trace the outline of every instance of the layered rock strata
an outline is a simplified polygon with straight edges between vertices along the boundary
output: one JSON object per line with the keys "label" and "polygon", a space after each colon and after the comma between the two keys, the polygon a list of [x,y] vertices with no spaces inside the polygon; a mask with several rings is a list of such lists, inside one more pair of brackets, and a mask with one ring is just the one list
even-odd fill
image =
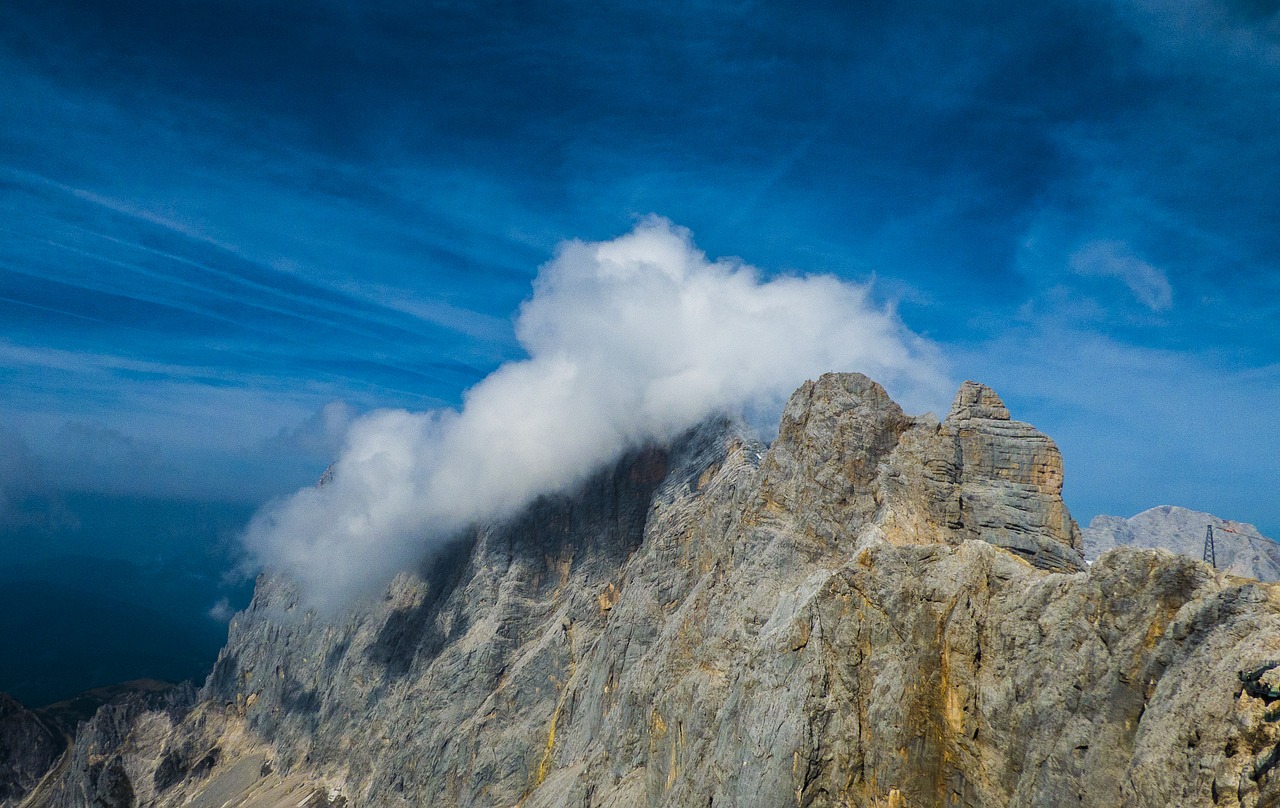
{"label": "layered rock strata", "polygon": [[1280,802],[1280,592],[1162,551],[1116,550],[1083,570],[1078,532],[1061,500],[1062,459],[1050,440],[1010,415],[990,389],[966,382],[946,420],[907,416],[874,382],[855,374],[832,374],[803,386],[788,403],[776,441],[767,449],[730,420],[706,424],[669,448],[638,451],[570,496],[545,498],[512,523],[482,527],[341,619],[324,621],[300,609],[290,582],[265,576],[192,708],[143,708],[123,722],[119,744],[90,750],[84,732],[67,758],[70,771],[30,805],[86,805],[103,798],[85,768],[124,773],[133,805],[584,806],[1268,806]]}

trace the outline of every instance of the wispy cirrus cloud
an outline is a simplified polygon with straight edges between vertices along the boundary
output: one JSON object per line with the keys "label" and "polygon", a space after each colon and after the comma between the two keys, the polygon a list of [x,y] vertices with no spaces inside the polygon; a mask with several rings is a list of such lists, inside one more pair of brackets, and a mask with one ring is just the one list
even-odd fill
{"label": "wispy cirrus cloud", "polygon": [[[85,377],[28,362],[3,368],[8,419],[54,435],[64,420],[99,423],[127,434],[177,434],[184,418],[252,432],[254,441],[295,428],[330,402],[420,410],[457,404],[462,391],[522,352],[510,324],[536,270],[565,238],[606,239],[627,228],[635,215],[656,210],[691,228],[711,254],[743,254],[754,264],[866,281],[897,301],[904,323],[958,353],[1017,329],[1074,329],[1137,352],[1183,352],[1203,373],[1271,367],[1280,355],[1280,270],[1274,217],[1280,180],[1274,8],[1235,0],[1004,0],[981,7],[927,0],[858,7],[770,2],[673,8],[589,4],[567,7],[533,1],[511,15],[483,15],[470,6],[263,3],[234,16],[190,4],[12,0],[0,27],[1,153],[0,321],[9,344],[154,364],[92,369]],[[1066,399],[1092,376],[1064,365],[1055,380]],[[1262,388],[1229,385],[1240,409],[1263,409]],[[1174,484],[1190,474],[1168,461],[1154,477]],[[230,401],[266,426],[232,416]],[[1081,420],[1064,437],[1089,435]]]}
{"label": "wispy cirrus cloud", "polygon": [[1121,280],[1141,303],[1154,311],[1165,311],[1173,305],[1173,289],[1165,273],[1133,254],[1123,242],[1102,240],[1088,243],[1072,254],[1069,261],[1071,269],[1078,274],[1089,276],[1111,277]]}

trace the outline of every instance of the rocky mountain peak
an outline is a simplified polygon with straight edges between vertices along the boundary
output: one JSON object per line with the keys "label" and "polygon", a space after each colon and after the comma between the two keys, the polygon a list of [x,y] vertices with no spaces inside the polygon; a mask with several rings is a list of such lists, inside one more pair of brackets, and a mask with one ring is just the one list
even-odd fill
{"label": "rocky mountain peak", "polygon": [[859,373],[827,373],[815,381],[807,381],[792,395],[784,409],[777,437],[770,451],[803,459],[807,468],[815,471],[833,465],[839,467],[831,471],[846,474],[847,481],[854,486],[869,485],[875,476],[876,465],[887,457],[912,422],[881,385]]}
{"label": "rocky mountain peak", "polygon": [[908,416],[875,382],[858,374],[828,374],[799,388],[786,406],[776,441],[766,449],[728,418],[710,421],[670,446],[638,449],[573,492],[541,499],[515,520],[481,527],[336,621],[294,609],[290,581],[263,575],[197,703],[100,713],[31,806],[307,806],[518,805],[523,808],[927,806],[931,807],[1280,805],[1280,596],[1271,588],[1218,575],[1204,564],[1160,551],[1116,549],[1087,570],[1079,558],[1080,533],[1061,500],[1062,458],[1050,438],[1012,417],[991,389],[966,382],[948,419]]}
{"label": "rocky mountain peak", "polygon": [[825,552],[843,536],[853,535],[853,527],[869,522],[877,508],[877,482],[881,469],[913,422],[879,384],[857,373],[830,373],[805,383],[791,396],[783,412],[778,434],[763,460],[758,500],[748,517],[792,529],[815,540],[815,552]]}
{"label": "rocky mountain peak", "polygon": [[996,392],[986,385],[966,380],[961,384],[946,420],[954,422],[972,419],[986,419],[1008,421],[1011,417],[1010,412]]}
{"label": "rocky mountain peak", "polygon": [[909,417],[878,383],[857,373],[830,373],[800,387],[785,407],[778,436],[762,463],[757,509],[747,517],[791,531],[811,542],[811,552],[824,554],[855,535],[861,526],[875,522],[883,528],[879,534],[893,543],[959,543],[969,539],[986,541],[1012,550],[1039,567],[1064,571],[1082,568],[1078,529],[1062,500],[1062,459],[1053,441],[1030,425],[1012,420],[998,395],[989,387],[968,381],[960,388],[950,415],[941,424],[933,416]]}

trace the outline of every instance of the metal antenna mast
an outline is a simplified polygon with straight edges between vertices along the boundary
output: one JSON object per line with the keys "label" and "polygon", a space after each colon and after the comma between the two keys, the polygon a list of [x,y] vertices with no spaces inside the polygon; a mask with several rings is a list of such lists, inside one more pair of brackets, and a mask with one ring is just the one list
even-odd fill
{"label": "metal antenna mast", "polygon": [[[1204,547],[1204,561],[1211,564],[1216,570],[1216,559],[1214,535],[1214,526],[1210,523],[1206,528],[1206,533]],[[1219,526],[1216,530],[1233,534],[1251,542],[1255,542],[1258,540],[1249,535],[1233,529]],[[1265,538],[1263,543],[1269,543]]]}

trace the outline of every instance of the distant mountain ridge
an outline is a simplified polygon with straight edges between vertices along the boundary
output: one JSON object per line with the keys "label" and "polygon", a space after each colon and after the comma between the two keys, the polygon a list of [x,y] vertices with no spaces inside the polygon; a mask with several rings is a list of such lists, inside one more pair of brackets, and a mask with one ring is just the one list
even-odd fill
{"label": "distant mountain ridge", "polygon": [[1106,551],[1118,546],[1161,548],[1195,559],[1202,559],[1206,526],[1214,526],[1215,549],[1218,569],[1232,574],[1264,581],[1280,581],[1280,544],[1262,534],[1255,526],[1180,507],[1166,505],[1149,509],[1129,518],[1105,515],[1096,516],[1083,532],[1085,558],[1093,562]]}

